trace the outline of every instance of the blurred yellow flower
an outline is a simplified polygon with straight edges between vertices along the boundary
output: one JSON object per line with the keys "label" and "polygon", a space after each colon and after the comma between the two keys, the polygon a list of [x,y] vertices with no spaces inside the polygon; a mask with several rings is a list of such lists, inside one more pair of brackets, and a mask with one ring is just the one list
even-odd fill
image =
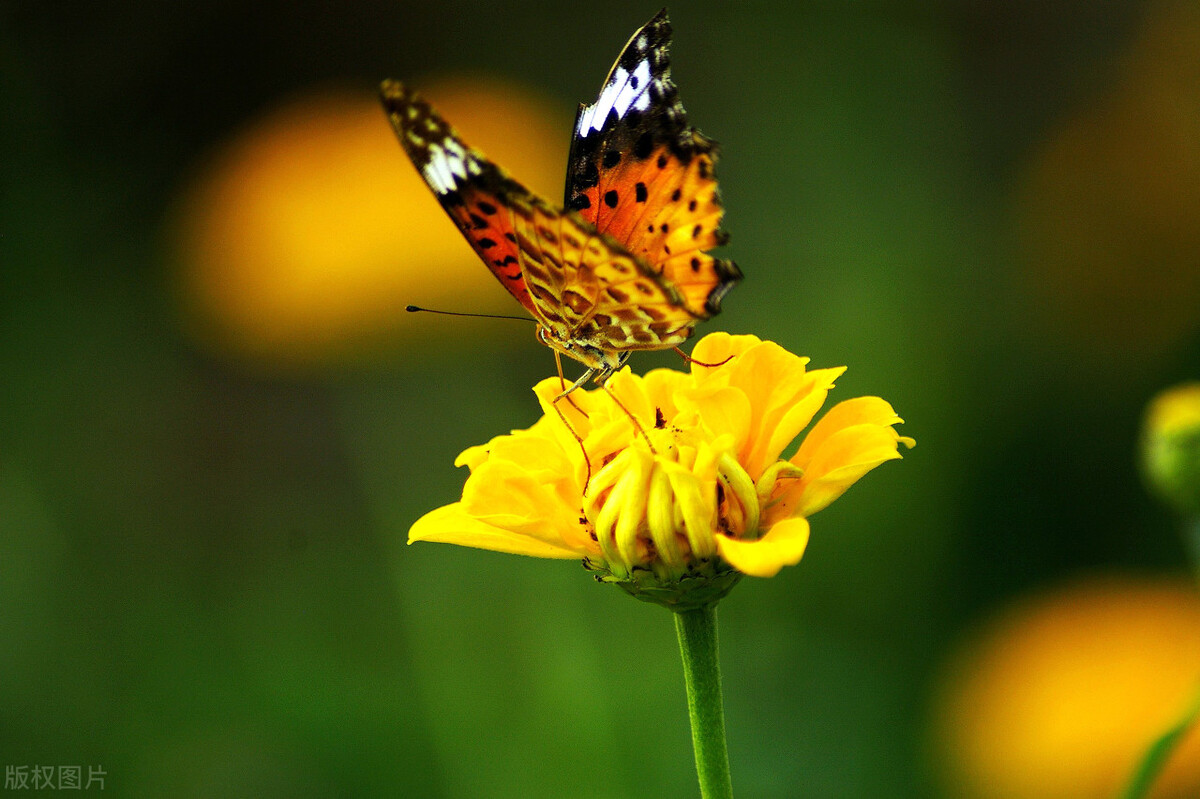
{"label": "blurred yellow flower", "polygon": [[1152,400],[1148,408],[1143,433],[1143,464],[1147,479],[1154,491],[1178,510],[1189,515],[1200,515],[1200,382],[1190,382],[1165,390]]}
{"label": "blurred yellow flower", "polygon": [[[1096,578],[1021,602],[993,623],[964,651],[943,686],[936,728],[947,781],[947,794],[965,799],[1091,799],[1116,796],[1151,741],[1182,714],[1200,684],[1200,600],[1187,582]],[[1173,755],[1152,796],[1161,798],[1200,795],[1200,730],[1193,730]]]}
{"label": "blurred yellow flower", "polygon": [[714,333],[696,344],[690,374],[661,368],[639,378],[627,369],[612,376],[605,390],[576,391],[558,405],[579,437],[595,470],[585,490],[589,468],[580,445],[551,406],[562,386],[556,377],[534,387],[545,414],[534,425],[464,451],[455,463],[471,467],[461,501],[430,512],[412,526],[408,540],[444,542],[541,557],[582,558],[614,580],[678,581],[697,574],[708,577],[735,569],[739,573],[767,577],[800,560],[810,535],[807,517],[828,505],[867,472],[887,460],[899,458],[898,445],[915,443],[892,429],[901,420],[887,402],[874,396],[838,403],[814,425],[790,459],[780,460],[781,452],[809,425],[843,368],[806,370],[808,360],[755,337]]}
{"label": "blurred yellow flower", "polygon": [[[417,319],[400,311],[409,302],[474,311],[510,311],[511,298],[497,287],[402,153],[373,92],[325,92],[290,102],[256,120],[224,146],[186,187],[172,217],[170,242],[181,274],[181,298],[193,333],[205,344],[229,354],[289,363],[320,362],[406,329],[430,342],[445,340],[449,323],[427,314]],[[473,142],[543,193],[561,184],[567,144],[567,119],[556,120],[550,105],[519,89],[493,80],[431,83],[428,92]],[[458,320],[453,329],[462,334],[472,323]]]}
{"label": "blurred yellow flower", "polygon": [[1200,382],[1187,382],[1165,390],[1155,397],[1149,407],[1146,423],[1147,432],[1154,436],[1171,436],[1192,433],[1200,429]]}

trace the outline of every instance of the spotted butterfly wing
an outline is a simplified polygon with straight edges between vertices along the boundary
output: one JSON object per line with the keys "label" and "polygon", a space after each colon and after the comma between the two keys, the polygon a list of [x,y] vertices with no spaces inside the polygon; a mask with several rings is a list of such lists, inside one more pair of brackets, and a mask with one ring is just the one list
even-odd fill
{"label": "spotted butterfly wing", "polygon": [[690,126],[670,74],[669,48],[672,30],[665,8],[632,36],[613,67],[595,103],[578,109],[568,165],[565,205],[622,244],[680,292],[688,309],[700,320],[719,313],[721,298],[742,278],[734,262],[716,258],[706,252],[729,239],[720,226],[724,212],[713,170],[717,155],[716,144]]}
{"label": "spotted butterfly wing", "polygon": [[606,377],[623,362],[623,354],[636,349],[655,349],[676,345],[686,339],[697,320],[678,291],[622,245],[574,212],[559,209],[521,185],[483,154],[467,145],[424,99],[397,81],[385,81],[381,87],[382,103],[407,154],[459,230],[501,283],[540,323],[542,340]]}
{"label": "spotted butterfly wing", "polygon": [[438,200],[475,251],[504,287],[531,313],[534,309],[520,265],[519,251],[510,213],[511,197],[529,193],[478,152],[465,145],[445,121],[418,95],[399,82],[388,80],[381,85],[381,98],[390,120],[406,152]]}

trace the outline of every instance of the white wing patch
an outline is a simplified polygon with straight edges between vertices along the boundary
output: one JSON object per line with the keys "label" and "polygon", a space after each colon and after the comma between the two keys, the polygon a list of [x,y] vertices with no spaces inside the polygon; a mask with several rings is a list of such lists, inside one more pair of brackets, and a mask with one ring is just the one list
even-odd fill
{"label": "white wing patch", "polygon": [[428,148],[428,161],[422,168],[423,175],[437,194],[446,194],[457,189],[460,184],[460,180],[465,181],[469,172],[475,175],[480,174],[480,168],[474,157],[463,148],[456,140],[449,138],[439,144],[430,144]]}
{"label": "white wing patch", "polygon": [[614,73],[612,79],[603,90],[596,103],[586,108],[580,117],[575,135],[582,137],[589,135],[592,130],[600,131],[610,112],[615,109],[618,119],[624,118],[631,108],[642,111],[649,107],[650,101],[651,68],[648,60],[643,59],[634,69],[632,74],[622,67],[618,67]]}

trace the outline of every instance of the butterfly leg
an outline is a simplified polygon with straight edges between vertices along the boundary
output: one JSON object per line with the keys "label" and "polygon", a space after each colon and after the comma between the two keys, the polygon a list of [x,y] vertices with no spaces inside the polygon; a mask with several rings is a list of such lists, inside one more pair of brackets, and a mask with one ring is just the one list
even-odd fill
{"label": "butterfly leg", "polygon": [[[563,389],[559,395],[554,398],[552,405],[565,427],[578,443],[585,462],[586,474],[582,494],[585,495],[592,475],[592,468],[590,458],[584,445],[584,440],[570,423],[565,414],[558,403],[565,399],[569,404],[586,417],[586,415],[570,397],[570,394],[582,385],[594,375],[595,370],[589,369],[576,381],[570,386]],[[565,386],[565,379],[562,374],[561,367],[561,362],[558,362],[560,382]],[[560,360],[556,351],[556,361]]]}
{"label": "butterfly leg", "polygon": [[708,363],[699,361],[693,358],[677,346],[672,349],[689,364],[695,364],[701,366],[713,368],[721,366],[733,359],[732,355],[721,361],[716,363]]}
{"label": "butterfly leg", "polygon": [[[583,375],[570,386],[565,389],[555,398],[555,402],[564,398],[568,398],[570,394],[580,387],[586,382],[593,377],[597,370],[593,369],[588,369]],[[560,377],[565,384],[565,379]]]}
{"label": "butterfly leg", "polygon": [[560,383],[560,394],[555,401],[565,397],[570,405],[583,416],[587,419],[587,414],[570,398],[569,394],[577,388],[593,374],[595,370],[591,370],[572,386],[568,388],[566,382],[562,367],[562,363],[560,353],[556,350],[552,350],[556,363],[556,367]]}

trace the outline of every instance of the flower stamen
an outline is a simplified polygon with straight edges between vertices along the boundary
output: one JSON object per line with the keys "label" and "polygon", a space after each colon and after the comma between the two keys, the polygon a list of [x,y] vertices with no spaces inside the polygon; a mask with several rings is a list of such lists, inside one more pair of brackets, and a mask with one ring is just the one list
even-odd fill
{"label": "flower stamen", "polygon": [[713,538],[716,510],[712,503],[705,500],[700,483],[692,473],[675,463],[663,463],[662,467],[670,481],[676,510],[676,521],[686,536],[694,559],[705,559],[715,554],[716,546]]}
{"label": "flower stamen", "polygon": [[780,460],[766,469],[755,485],[755,489],[760,507],[765,510],[779,501],[772,498],[776,490],[779,481],[786,479],[798,479],[803,476],[804,470],[787,461]]}
{"label": "flower stamen", "polygon": [[646,458],[636,456],[629,459],[631,463],[609,497],[602,515],[612,507],[618,514],[614,531],[615,544],[621,560],[628,565],[636,564],[644,559],[640,546],[639,535],[643,528],[646,514],[646,498],[648,493],[651,465]]}
{"label": "flower stamen", "polygon": [[672,571],[680,571],[685,564],[685,557],[680,545],[672,500],[672,491],[670,479],[662,468],[655,468],[652,473],[647,500],[647,526],[658,556],[666,567]]}
{"label": "flower stamen", "polygon": [[727,496],[732,495],[729,499],[738,501],[729,503],[729,509],[739,508],[738,517],[732,526],[732,532],[742,534],[738,537],[757,536],[760,517],[760,505],[753,481],[745,470],[729,452],[723,452],[719,458],[717,472],[722,481],[728,488]]}

